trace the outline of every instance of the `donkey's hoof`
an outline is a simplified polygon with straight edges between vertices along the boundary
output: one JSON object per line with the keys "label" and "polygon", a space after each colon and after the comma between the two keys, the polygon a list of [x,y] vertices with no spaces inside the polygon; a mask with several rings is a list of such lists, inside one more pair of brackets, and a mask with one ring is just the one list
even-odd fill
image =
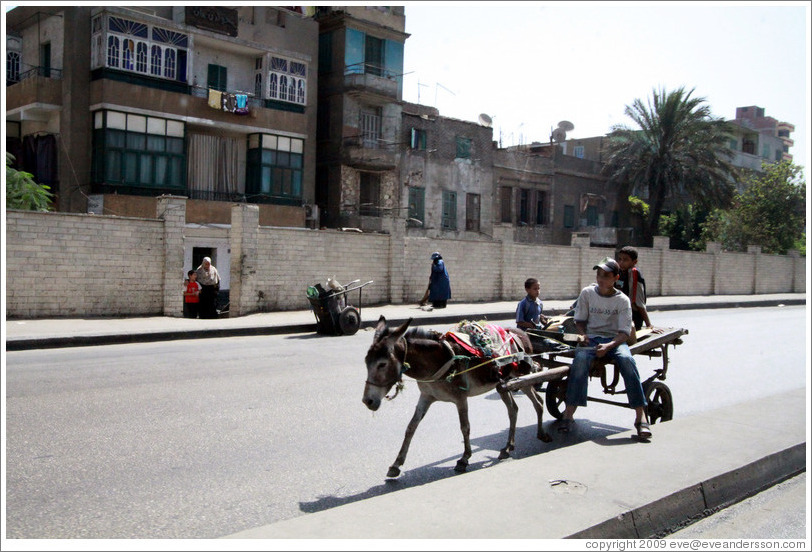
{"label": "donkey's hoof", "polygon": [[551,435],[548,433],[544,432],[537,435],[538,439],[546,443],[550,443],[553,439]]}
{"label": "donkey's hoof", "polygon": [[467,471],[468,462],[464,460],[459,460],[456,465],[454,469],[455,472],[462,473]]}
{"label": "donkey's hoof", "polygon": [[498,460],[503,460],[509,458],[510,458],[510,452],[506,449],[502,449],[499,454],[498,458],[500,459]]}
{"label": "donkey's hoof", "polygon": [[397,478],[400,474],[401,472],[399,468],[395,466],[391,466],[388,470],[387,474],[387,478]]}

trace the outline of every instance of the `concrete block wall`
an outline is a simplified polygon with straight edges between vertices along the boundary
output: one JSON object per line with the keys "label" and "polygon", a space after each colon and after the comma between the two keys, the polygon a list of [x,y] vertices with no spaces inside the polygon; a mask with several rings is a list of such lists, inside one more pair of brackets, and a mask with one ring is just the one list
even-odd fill
{"label": "concrete block wall", "polygon": [[715,282],[715,288],[712,292],[716,294],[754,294],[755,255],[747,253],[739,253],[723,252],[718,254]]}
{"label": "concrete block wall", "polygon": [[[230,275],[230,316],[242,316],[253,312],[309,309],[305,289],[334,275],[343,285],[355,279],[375,282],[363,290],[362,305],[415,303],[423,296],[429,279],[432,251],[441,251],[452,279],[452,301],[469,302],[520,300],[525,278],[532,276],[541,280],[541,299],[575,299],[581,288],[595,281],[594,264],[605,256],[615,256],[615,248],[590,247],[588,237],[576,236],[571,246],[539,246],[497,241],[479,241],[406,237],[402,225],[393,224],[388,233],[362,233],[259,226],[256,205],[233,204],[231,229],[192,229],[184,224],[185,198],[166,196],[158,200],[156,219],[7,210],[6,235],[6,318],[163,315],[182,316],[179,274],[183,271],[185,240],[200,240],[202,231],[218,236],[227,231],[232,265],[217,268]],[[806,259],[793,252],[787,255],[765,255],[756,247],[745,253],[722,252],[718,244],[709,243],[707,252],[669,251],[666,237],[650,248],[639,248],[639,265],[646,279],[649,296],[778,293],[806,291]],[[355,305],[359,295],[355,291],[347,298]]]}
{"label": "concrete block wall", "polygon": [[[254,297],[245,298],[244,304],[247,310],[254,300],[254,311],[287,310],[297,310],[310,307],[306,295],[307,287],[320,282],[324,287],[328,277],[335,277],[343,286],[356,279],[360,279],[362,283],[373,280],[373,284],[364,288],[362,292],[362,304],[379,304],[389,301],[389,240],[386,234],[361,234],[329,230],[316,231],[301,229],[259,227],[257,241],[256,282],[253,289]],[[358,292],[350,292],[348,299],[349,304],[357,304]]]}
{"label": "concrete block wall", "polygon": [[[163,221],[64,213],[43,213],[6,210],[6,318],[26,318],[153,315],[163,312],[164,294],[164,226]],[[178,295],[180,290],[175,280]]]}

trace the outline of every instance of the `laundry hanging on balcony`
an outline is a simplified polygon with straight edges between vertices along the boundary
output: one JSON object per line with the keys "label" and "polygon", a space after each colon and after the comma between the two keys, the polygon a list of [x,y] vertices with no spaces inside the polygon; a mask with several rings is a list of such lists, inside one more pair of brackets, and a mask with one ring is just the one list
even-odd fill
{"label": "laundry hanging on balcony", "polygon": [[236,94],[209,89],[208,105],[212,108],[235,114],[247,114],[249,111],[247,107],[247,94]]}

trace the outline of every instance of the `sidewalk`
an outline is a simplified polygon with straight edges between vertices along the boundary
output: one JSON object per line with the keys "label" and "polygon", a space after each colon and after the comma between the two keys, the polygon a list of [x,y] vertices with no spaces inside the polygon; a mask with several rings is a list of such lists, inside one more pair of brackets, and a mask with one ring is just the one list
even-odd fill
{"label": "sidewalk", "polygon": [[516,460],[507,460],[490,467],[263,526],[225,537],[235,539],[478,539],[645,538],[662,535],[688,521],[741,500],[805,470],[806,462],[806,390],[797,390],[655,425],[655,437],[648,443],[638,443],[628,431]]}
{"label": "sidewalk", "polygon": [[[5,329],[6,351],[15,351],[32,349],[220,337],[315,332],[317,320],[308,306],[301,310],[258,313],[241,317],[210,320],[190,319],[162,316],[119,318],[80,318],[21,320],[7,320]],[[424,311],[411,304],[361,307],[362,327],[373,326],[382,314],[391,323],[401,323],[412,316],[419,325],[452,324],[462,319],[479,320],[511,319],[515,314],[517,301],[479,303],[450,303],[446,309]],[[806,294],[791,294],[650,297],[647,305],[650,312],[683,309],[727,308],[806,304]],[[568,310],[573,300],[544,300],[544,314],[559,314]]]}

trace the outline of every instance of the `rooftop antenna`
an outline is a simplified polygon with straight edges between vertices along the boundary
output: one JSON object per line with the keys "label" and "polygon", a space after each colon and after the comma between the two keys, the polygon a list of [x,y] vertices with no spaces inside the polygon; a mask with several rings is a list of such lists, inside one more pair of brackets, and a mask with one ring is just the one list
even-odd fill
{"label": "rooftop antenna", "polygon": [[438,82],[437,81],[435,88],[435,101],[434,106],[437,107],[437,94],[438,88],[442,88],[450,93],[455,96],[456,94],[452,91],[444,86]]}
{"label": "rooftop antenna", "polygon": [[428,87],[428,85],[420,83],[418,79],[417,87],[418,85],[418,90],[417,103],[420,104],[420,87]]}

